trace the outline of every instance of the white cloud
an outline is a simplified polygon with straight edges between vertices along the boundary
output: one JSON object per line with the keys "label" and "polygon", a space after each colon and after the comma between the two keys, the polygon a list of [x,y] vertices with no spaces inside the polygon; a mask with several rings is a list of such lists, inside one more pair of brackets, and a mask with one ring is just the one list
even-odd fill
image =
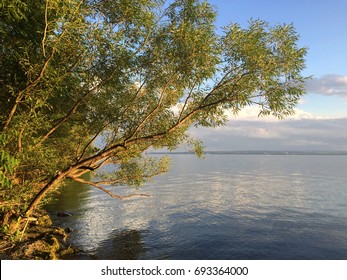
{"label": "white cloud", "polygon": [[307,81],[306,86],[307,92],[312,93],[316,93],[330,96],[332,95],[336,95],[347,98],[347,76],[339,75],[335,75],[329,74],[331,75],[325,75],[320,78],[314,78]]}
{"label": "white cloud", "polygon": [[[249,106],[247,106],[240,111],[236,116],[230,112],[226,113],[230,121],[234,120],[255,121],[272,122],[276,122],[280,121],[279,119],[271,115],[267,116],[259,117],[260,110],[259,106],[253,105]],[[294,112],[295,111],[293,115],[286,117],[287,120],[291,120],[312,119],[321,119],[321,117],[317,116],[315,116],[312,114],[303,110],[295,108]]]}

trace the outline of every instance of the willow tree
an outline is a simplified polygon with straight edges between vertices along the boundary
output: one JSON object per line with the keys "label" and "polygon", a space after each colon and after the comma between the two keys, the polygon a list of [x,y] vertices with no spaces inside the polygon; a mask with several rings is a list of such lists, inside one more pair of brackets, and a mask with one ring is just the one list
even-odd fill
{"label": "willow tree", "polygon": [[[113,197],[124,198],[103,187],[107,185],[140,185],[155,175],[167,170],[168,158],[156,159],[145,156],[145,150],[164,148],[172,150],[185,143],[192,146],[199,156],[202,152],[200,140],[189,137],[189,127],[194,126],[214,127],[224,125],[227,120],[226,114],[231,111],[236,114],[245,106],[255,104],[260,107],[260,115],[272,114],[280,118],[290,115],[304,91],[305,78],[301,75],[306,49],[297,47],[298,35],[292,25],[280,25],[272,26],[261,20],[250,21],[247,28],[233,22],[218,33],[214,24],[216,12],[208,2],[195,0],[180,0],[168,2],[159,0],[63,0],[3,1],[0,31],[1,35],[0,120],[2,165],[0,169],[2,219],[4,224],[17,216],[28,217],[49,193],[69,180],[85,183],[103,190]],[[98,174],[98,169],[106,164],[116,165],[115,172],[107,174]],[[81,177],[87,172],[97,174],[89,181]]]}

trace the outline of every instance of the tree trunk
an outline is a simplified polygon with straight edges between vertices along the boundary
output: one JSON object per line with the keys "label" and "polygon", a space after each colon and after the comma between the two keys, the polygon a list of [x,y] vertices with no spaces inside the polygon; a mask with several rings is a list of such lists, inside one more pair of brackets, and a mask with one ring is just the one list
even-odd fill
{"label": "tree trunk", "polygon": [[67,172],[63,172],[65,173],[60,173],[53,177],[35,196],[27,208],[24,213],[26,217],[29,217],[38,204],[46,195],[55,185],[67,175]]}

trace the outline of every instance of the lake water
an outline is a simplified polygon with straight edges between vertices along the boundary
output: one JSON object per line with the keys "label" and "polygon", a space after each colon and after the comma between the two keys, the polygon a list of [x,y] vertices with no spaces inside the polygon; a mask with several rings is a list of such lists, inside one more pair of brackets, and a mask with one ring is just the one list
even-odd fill
{"label": "lake water", "polygon": [[[144,197],[121,201],[111,198],[103,192],[95,188],[81,185],[73,185],[66,188],[56,201],[47,206],[57,225],[73,228],[70,241],[85,253],[75,258],[108,259],[302,259],[347,259],[347,156],[309,155],[208,155],[202,161],[192,154],[171,155],[174,167],[168,173],[159,176],[138,190],[121,187],[111,188],[117,194],[128,194],[135,192],[149,194],[148,199]],[[60,218],[55,216],[58,211],[71,212],[73,216]]]}

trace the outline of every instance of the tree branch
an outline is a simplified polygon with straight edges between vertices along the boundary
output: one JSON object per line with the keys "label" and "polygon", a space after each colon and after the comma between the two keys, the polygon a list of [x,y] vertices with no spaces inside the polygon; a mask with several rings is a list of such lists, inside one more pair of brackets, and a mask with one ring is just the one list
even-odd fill
{"label": "tree branch", "polygon": [[159,100],[155,108],[150,112],[146,115],[146,116],[135,129],[135,131],[126,139],[129,139],[136,135],[136,134],[141,128],[150,118],[160,107],[162,103],[164,96],[165,92],[167,88],[175,77],[176,77],[177,72],[176,72],[172,74],[172,75],[165,84],[161,92]]}
{"label": "tree branch", "polygon": [[14,104],[11,109],[4,126],[3,131],[7,131],[10,124],[12,120],[20,102],[21,102],[25,95],[25,93],[35,86],[42,78],[47,67],[55,52],[55,48],[54,47],[51,53],[44,63],[39,75],[38,76],[35,80],[27,85],[23,90],[19,91]]}
{"label": "tree branch", "polygon": [[48,139],[51,134],[59,128],[61,124],[67,120],[72,116],[79,106],[93,91],[97,86],[96,86],[91,89],[86,92],[88,93],[86,93],[78,99],[72,107],[64,117],[60,119],[59,120],[41,139],[40,142],[37,143],[35,147],[39,147],[42,143]]}
{"label": "tree branch", "polygon": [[44,58],[46,56],[45,51],[45,43],[46,37],[48,26],[48,0],[46,0],[44,16],[45,26],[43,34],[42,43],[42,50]]}
{"label": "tree branch", "polygon": [[[83,149],[78,157],[77,162],[82,159],[85,154],[85,153],[90,145],[92,144],[94,140],[98,137],[105,127],[101,127],[97,133],[95,133],[95,134],[88,142]],[[77,156],[77,153],[76,154]]]}
{"label": "tree branch", "polygon": [[195,82],[194,84],[191,88],[191,89],[188,94],[188,95],[185,100],[184,106],[183,106],[177,121],[179,123],[181,120],[184,112],[188,104],[188,100],[189,100],[191,96],[195,86]]}
{"label": "tree branch", "polygon": [[[63,30],[55,42],[55,43],[50,54],[44,62],[40,72],[36,79],[34,81],[30,82],[26,85],[24,89],[20,90],[17,95],[14,105],[12,107],[3,127],[3,131],[7,131],[16,111],[20,102],[22,101],[27,92],[28,92],[40,82],[44,75],[46,70],[49,63],[53,57],[56,51],[56,47],[57,45],[61,40],[67,31],[65,27]],[[45,20],[46,26],[45,24],[44,36],[42,40],[42,44],[44,56],[45,57],[44,41],[46,36],[47,26],[48,25],[47,20],[48,1],[46,1],[45,16]],[[81,0],[78,5],[76,10],[73,16],[75,17],[76,14],[80,7],[83,2],[83,0]]]}
{"label": "tree branch", "polygon": [[109,195],[113,198],[116,198],[122,200],[135,197],[150,197],[150,195],[144,194],[131,194],[126,196],[122,196],[115,194],[108,190],[98,184],[97,183],[88,181],[80,178],[70,177],[69,178],[77,182],[93,186],[103,191]]}

